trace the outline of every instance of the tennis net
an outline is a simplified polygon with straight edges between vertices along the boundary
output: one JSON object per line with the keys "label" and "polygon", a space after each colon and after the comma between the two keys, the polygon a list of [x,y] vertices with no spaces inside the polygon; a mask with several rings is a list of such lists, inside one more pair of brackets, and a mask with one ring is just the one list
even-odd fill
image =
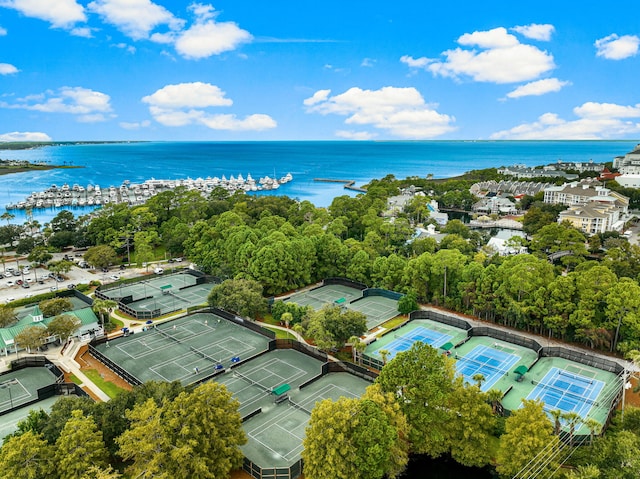
{"label": "tennis net", "polygon": [[334,301],[329,298],[323,298],[307,292],[305,295],[307,297],[315,300],[320,302],[327,303],[331,303]]}
{"label": "tennis net", "polygon": [[487,368],[502,374],[508,373],[508,369],[504,369],[490,364],[485,362],[481,362],[471,358],[467,357],[460,357],[457,362],[464,363],[470,363],[479,366],[478,371],[484,368]]}
{"label": "tennis net", "polygon": [[167,295],[169,295],[175,298],[184,302],[190,303],[190,301],[182,297],[177,295],[173,292],[171,291],[167,291]]}
{"label": "tennis net", "polygon": [[163,336],[178,343],[178,344],[182,344],[182,341],[181,341],[175,337],[165,332],[160,329],[157,329],[157,332],[161,334]]}
{"label": "tennis net", "polygon": [[272,393],[272,389],[265,386],[236,371],[234,371],[234,376],[242,379],[252,385],[256,386],[264,391],[268,393]]}
{"label": "tennis net", "polygon": [[586,403],[598,406],[600,404],[595,400],[591,399],[584,396],[581,396],[571,392],[546,383],[542,383],[533,379],[531,383],[544,389],[549,389],[547,390],[553,391],[562,396],[567,396]]}
{"label": "tennis net", "polygon": [[292,405],[294,407],[310,415],[311,415],[311,411],[310,410],[295,402],[289,397],[287,397],[287,399],[288,403]]}
{"label": "tennis net", "polygon": [[584,382],[589,384],[593,384],[593,378],[589,378],[574,374],[571,373],[565,370],[559,370],[557,374],[561,375],[574,379],[578,381]]}
{"label": "tennis net", "polygon": [[217,364],[221,363],[221,361],[210,356],[206,354],[200,350],[189,345],[189,349],[203,358],[208,360]]}

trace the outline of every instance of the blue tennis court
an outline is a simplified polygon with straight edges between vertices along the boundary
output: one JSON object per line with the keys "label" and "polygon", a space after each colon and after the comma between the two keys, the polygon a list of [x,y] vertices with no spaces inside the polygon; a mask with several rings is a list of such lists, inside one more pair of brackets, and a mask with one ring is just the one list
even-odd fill
{"label": "blue tennis court", "polygon": [[537,384],[526,399],[539,399],[544,402],[546,411],[559,409],[564,413],[574,412],[585,418],[593,406],[597,404],[596,400],[604,387],[605,383],[594,378],[566,371],[553,366],[547,373],[540,382],[533,382]]}
{"label": "blue tennis court", "polygon": [[385,348],[389,353],[388,358],[391,359],[397,354],[409,350],[415,342],[420,341],[425,343],[435,348],[442,346],[452,338],[451,335],[436,331],[420,326],[403,335],[396,338],[388,344]]}
{"label": "blue tennis court", "polygon": [[473,376],[477,374],[482,374],[485,379],[481,387],[481,391],[487,391],[506,374],[508,373],[510,368],[520,361],[521,357],[515,354],[511,354],[506,352],[483,345],[479,345],[473,349],[466,355],[458,359],[456,366],[457,372],[463,376],[466,382],[474,384]]}

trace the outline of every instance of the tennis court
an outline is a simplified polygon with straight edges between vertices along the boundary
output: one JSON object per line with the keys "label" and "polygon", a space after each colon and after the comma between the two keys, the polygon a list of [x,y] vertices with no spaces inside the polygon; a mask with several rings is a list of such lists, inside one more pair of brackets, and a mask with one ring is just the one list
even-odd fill
{"label": "tennis court", "polygon": [[489,336],[473,336],[464,343],[455,348],[452,352],[457,360],[456,365],[457,372],[464,377],[465,381],[472,384],[477,383],[473,379],[474,374],[482,374],[485,378],[481,385],[481,390],[486,391],[493,389],[497,389],[501,391],[507,391],[517,379],[522,377],[514,371],[520,367],[527,370],[535,363],[538,358],[536,351],[502,340],[497,340]]}
{"label": "tennis court", "polygon": [[478,345],[463,357],[459,357],[456,363],[457,372],[462,375],[466,383],[475,384],[473,377],[477,374],[481,374],[485,377],[480,389],[486,391],[490,390],[502,377],[509,374],[509,370],[519,362],[521,357],[514,352],[510,353],[496,348],[483,345]]}
{"label": "tennis court", "polygon": [[[203,284],[201,285],[195,285],[181,290],[168,288],[163,290],[154,290],[154,295],[141,300],[132,302],[126,306],[137,311],[153,311],[160,310],[161,314],[198,305],[205,304],[208,296],[214,284]],[[165,286],[173,286],[171,283]]]}
{"label": "tennis court", "polygon": [[349,307],[349,302],[362,296],[362,291],[356,288],[352,288],[344,285],[333,284],[319,287],[314,289],[293,294],[292,296],[285,300],[286,301],[298,304],[300,306],[310,306],[314,309],[318,310],[327,304],[337,304]]}
{"label": "tennis court", "polygon": [[527,398],[542,400],[545,404],[545,409],[549,411],[558,409],[564,413],[574,412],[582,417],[586,417],[592,406],[597,404],[596,400],[606,383],[595,378],[592,372],[584,370],[579,374],[553,367],[547,373],[539,382],[534,382],[535,386]]}
{"label": "tennis court", "polygon": [[448,343],[455,344],[463,340],[467,337],[467,332],[462,329],[447,325],[431,320],[424,320],[418,319],[412,321],[393,332],[388,333],[371,344],[365,350],[365,355],[379,359],[383,358],[379,351],[387,351],[387,360],[391,359],[401,352],[409,350],[415,342],[421,341],[435,348],[439,348]]}
{"label": "tennis court", "polygon": [[56,383],[56,377],[47,367],[30,367],[9,372],[0,376],[0,412],[9,410],[13,407],[25,404],[38,398],[38,389]]}
{"label": "tennis court", "polygon": [[242,447],[244,454],[254,463],[263,468],[278,467],[288,467],[299,460],[303,448],[302,443],[309,420],[311,411],[317,402],[326,399],[336,400],[341,397],[357,398],[364,394],[369,382],[346,373],[329,373],[300,390],[291,391],[289,399],[278,404],[273,404],[267,409],[263,408],[263,412],[247,420],[243,425],[249,440],[247,444]]}
{"label": "tennis court", "polygon": [[141,281],[130,283],[113,283],[107,288],[101,288],[101,292],[110,298],[116,300],[120,298],[131,296],[134,301],[155,295],[160,296],[168,285],[170,289],[178,290],[176,289],[192,286],[196,284],[197,278],[187,273],[177,273],[175,274],[156,276],[151,276],[147,279]]}
{"label": "tennis court", "polygon": [[322,362],[294,350],[275,350],[256,358],[245,364],[233,368],[223,375],[215,377],[215,381],[224,384],[240,403],[240,414],[244,416],[262,407],[268,407],[273,404],[272,390],[284,384],[288,384],[292,389],[298,387],[308,380],[321,374]]}
{"label": "tennis court", "polygon": [[[574,412],[581,416],[583,420],[593,418],[601,424],[605,423],[617,396],[621,390],[623,381],[621,377],[613,373],[562,358],[554,357],[542,357],[524,376],[522,381],[512,380],[512,388],[503,399],[502,403],[506,410],[514,410],[522,406],[522,399],[538,399],[545,403],[545,411],[559,410],[564,413]],[[583,424],[579,424],[576,428],[576,434],[589,434],[588,428]]]}
{"label": "tennis court", "polygon": [[347,305],[349,309],[362,312],[367,318],[367,329],[370,330],[391,319],[399,315],[398,308],[398,301],[393,299],[388,298],[381,296],[367,296],[359,299]]}
{"label": "tennis court", "polygon": [[52,397],[45,399],[3,415],[0,424],[0,444],[6,436],[15,432],[18,428],[17,426],[19,422],[27,418],[30,411],[41,409],[49,413],[53,405],[61,396],[52,396]]}
{"label": "tennis court", "polygon": [[96,346],[97,350],[133,376],[143,382],[151,380],[162,381],[178,381],[186,385],[208,376],[218,370],[227,368],[233,364],[232,359],[244,360],[268,348],[269,339],[248,329],[210,313],[200,313],[151,327],[143,332],[114,340]]}

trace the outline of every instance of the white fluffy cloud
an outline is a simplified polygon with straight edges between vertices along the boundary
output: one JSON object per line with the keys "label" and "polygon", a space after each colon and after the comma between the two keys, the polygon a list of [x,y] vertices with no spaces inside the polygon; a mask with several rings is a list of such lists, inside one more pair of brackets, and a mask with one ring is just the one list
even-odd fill
{"label": "white fluffy cloud", "polygon": [[309,113],[319,113],[323,115],[332,114],[347,116],[345,123],[351,125],[369,125],[377,129],[385,131],[397,137],[418,139],[433,138],[454,130],[452,124],[455,120],[451,116],[439,113],[435,110],[435,106],[426,104],[421,94],[414,88],[384,87],[378,90],[364,90],[354,87],[341,94],[330,97],[330,90],[320,90],[303,102]]}
{"label": "white fluffy cloud", "polygon": [[113,25],[127,35],[136,40],[148,38],[150,34],[155,28],[165,25],[174,30],[181,28],[185,22],[177,18],[169,11],[165,8],[148,0],[96,0],[88,4],[88,9],[100,15],[106,23]]}
{"label": "white fluffy cloud", "polygon": [[251,41],[253,37],[250,33],[242,29],[235,22],[216,22],[217,14],[211,5],[192,4],[189,9],[194,13],[195,21],[189,28],[178,34],[175,40],[175,47],[177,52],[184,57],[196,59],[205,58],[235,49],[241,44]]}
{"label": "white fluffy cloud", "polygon": [[192,124],[200,124],[212,129],[234,131],[258,131],[274,128],[278,125],[270,116],[262,114],[253,114],[241,119],[231,114],[213,114],[206,108],[217,107],[227,107],[233,104],[232,100],[225,97],[225,92],[215,85],[199,82],[168,85],[143,98],[143,102],[148,104],[150,113],[157,122],[167,126],[184,126]]}
{"label": "white fluffy cloud", "polygon": [[357,131],[339,130],[335,132],[336,137],[351,140],[357,140],[361,141],[366,140],[370,140],[378,136],[377,134],[369,132],[363,131]]}
{"label": "white fluffy cloud", "polygon": [[552,55],[534,46],[521,43],[514,35],[508,33],[505,28],[501,27],[486,31],[479,31],[464,34],[458,38],[457,42],[463,47],[476,47],[474,48],[464,48],[460,47],[441,53],[446,58],[442,61],[423,57],[418,59],[405,55],[400,60],[413,68],[424,68],[433,74],[456,79],[467,78],[480,82],[488,82],[501,84],[528,81],[533,80],[554,69],[555,65]]}
{"label": "white fluffy cloud", "polygon": [[114,115],[109,115],[112,111],[109,95],[93,90],[80,87],[63,87],[55,92],[50,90],[42,94],[33,95],[18,99],[13,103],[8,103],[4,102],[0,103],[0,107],[16,109],[23,109],[48,113],[66,113],[76,115],[77,120],[81,122],[96,122],[103,121]]}
{"label": "white fluffy cloud", "polygon": [[60,28],[68,28],[77,23],[86,21],[86,17],[83,6],[79,4],[76,0],[0,0],[0,7],[10,8],[18,11],[27,17],[36,18],[49,22],[52,26]]}
{"label": "white fluffy cloud", "polygon": [[8,132],[10,133],[0,134],[0,142],[32,141],[52,141],[52,138],[48,135],[44,133],[40,132]]}
{"label": "white fluffy cloud", "polygon": [[122,128],[128,130],[136,130],[149,127],[152,123],[148,120],[143,120],[145,121],[137,122],[120,122],[119,125]]}
{"label": "white fluffy cloud", "polygon": [[0,63],[0,75],[5,75],[14,74],[18,72],[19,71],[14,65],[6,63]]}
{"label": "white fluffy cloud", "polygon": [[528,96],[539,96],[547,93],[560,91],[563,87],[571,84],[570,82],[558,80],[557,78],[549,78],[528,83],[520,86],[506,95],[509,98],[518,98]]}
{"label": "white fluffy cloud", "polygon": [[625,35],[619,37],[616,33],[595,41],[594,45],[596,48],[596,55],[603,58],[613,60],[622,60],[634,56],[638,53],[640,44],[640,37],[633,35]]}
{"label": "white fluffy cloud", "polygon": [[549,41],[551,38],[551,36],[555,30],[555,26],[548,24],[529,24],[531,25],[513,27],[512,30],[528,38],[541,41]]}
{"label": "white fluffy cloud", "polygon": [[6,29],[2,27],[0,27],[0,36],[6,36],[7,34],[8,33]]}
{"label": "white fluffy cloud", "polygon": [[522,124],[510,129],[497,132],[491,135],[490,139],[501,140],[505,139],[514,140],[548,140],[559,139],[573,140],[619,138],[640,133],[640,123],[631,119],[640,119],[640,104],[629,106],[606,103],[587,102],[582,105],[574,108],[573,112],[578,118],[574,120],[564,120],[554,113],[546,113],[540,116],[535,122]]}

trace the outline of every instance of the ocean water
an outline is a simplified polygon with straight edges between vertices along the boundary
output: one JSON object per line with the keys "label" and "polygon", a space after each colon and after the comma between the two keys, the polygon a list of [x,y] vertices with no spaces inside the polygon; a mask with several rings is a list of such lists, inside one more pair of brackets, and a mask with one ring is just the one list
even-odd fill
{"label": "ocean water", "polygon": [[[44,160],[52,164],[79,166],[83,168],[51,170],[0,176],[0,210],[7,204],[24,200],[31,192],[44,190],[53,184],[60,186],[65,183],[85,186],[99,184],[102,188],[121,185],[126,179],[134,183],[150,179],[177,179],[251,174],[256,179],[263,176],[280,177],[290,172],[294,179],[274,192],[255,193],[285,195],[302,200],[308,200],[318,206],[328,206],[334,197],[346,194],[353,195],[340,184],[317,182],[313,178],[323,178],[355,180],[358,186],[390,174],[397,178],[433,176],[439,178],[455,176],[470,170],[519,164],[534,166],[562,161],[605,162],[633,150],[637,142],[633,141],[459,141],[370,142],[150,142],[66,145],[23,150],[0,150],[0,159]],[[43,224],[54,217],[60,209],[34,210],[33,217]],[[24,212],[13,210],[15,224],[26,220]],[[92,211],[86,208],[69,208],[77,216]]]}

